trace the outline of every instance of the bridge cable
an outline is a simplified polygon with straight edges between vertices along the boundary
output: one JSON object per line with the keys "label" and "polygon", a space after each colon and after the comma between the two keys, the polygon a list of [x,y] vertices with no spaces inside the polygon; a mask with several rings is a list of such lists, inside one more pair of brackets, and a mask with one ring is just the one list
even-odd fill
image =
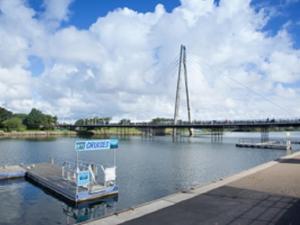
{"label": "bridge cable", "polygon": [[[222,75],[222,77],[227,78],[234,82],[240,86],[247,89],[250,93],[251,92],[256,95],[268,102],[274,106],[275,106],[281,110],[281,111],[290,115],[291,116],[295,116],[290,113],[291,112],[286,111],[286,109],[278,104],[274,102],[265,96],[253,90],[249,87],[237,80],[236,80],[228,75]],[[188,58],[190,59],[196,63],[198,64],[196,65],[202,67],[202,65],[201,60],[204,64],[205,63],[199,56],[191,54],[191,55],[189,53],[189,56],[192,56]],[[206,66],[211,67],[207,62]],[[195,58],[191,58],[194,56]],[[203,74],[204,76],[206,75],[204,74]]]}

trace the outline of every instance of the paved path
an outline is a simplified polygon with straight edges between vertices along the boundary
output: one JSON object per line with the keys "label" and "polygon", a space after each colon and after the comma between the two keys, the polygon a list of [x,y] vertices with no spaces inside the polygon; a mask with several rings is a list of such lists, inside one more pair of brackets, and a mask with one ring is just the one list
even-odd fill
{"label": "paved path", "polygon": [[276,194],[298,198],[300,198],[300,156],[296,156],[290,159],[285,159],[279,160],[279,163],[275,165],[268,169],[263,170],[256,173],[248,176],[230,184],[229,185],[233,187],[241,188]]}
{"label": "paved path", "polygon": [[300,224],[300,203],[298,199],[289,197],[269,194],[264,192],[260,192],[244,189],[236,188],[228,186],[225,186],[209,192],[179,203],[173,206],[165,208],[161,210],[122,224],[127,225],[156,225],[160,224],[167,225],[196,225],[200,224],[207,225],[242,225],[255,224],[259,225],[278,224],[286,225],[290,224]]}
{"label": "paved path", "polygon": [[[204,188],[193,191],[192,197],[185,196],[184,194],[178,194],[159,200],[131,211],[126,212],[100,220],[88,223],[92,225],[106,225],[111,224],[134,225],[196,225],[200,224],[207,225],[266,225],[293,225],[300,224],[300,154],[298,153],[291,157],[274,162],[268,163],[245,174],[235,176],[223,181],[218,184],[214,184],[215,188],[208,188],[208,192],[202,193]],[[170,204],[168,205],[166,200],[170,200]],[[193,195],[198,192],[202,194]]]}

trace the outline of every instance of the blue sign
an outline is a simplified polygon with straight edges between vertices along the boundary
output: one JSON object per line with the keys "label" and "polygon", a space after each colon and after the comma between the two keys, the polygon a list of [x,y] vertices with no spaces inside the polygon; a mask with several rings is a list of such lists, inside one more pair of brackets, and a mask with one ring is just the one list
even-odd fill
{"label": "blue sign", "polygon": [[77,186],[87,186],[90,182],[90,175],[89,171],[80,171],[77,175]]}
{"label": "blue sign", "polygon": [[109,139],[105,140],[96,140],[80,141],[76,141],[75,145],[75,149],[77,152],[86,151],[92,151],[103,150],[114,149],[118,148],[118,140],[116,139]]}
{"label": "blue sign", "polygon": [[111,139],[110,142],[110,147],[111,149],[115,149],[118,148],[118,140],[116,139]]}

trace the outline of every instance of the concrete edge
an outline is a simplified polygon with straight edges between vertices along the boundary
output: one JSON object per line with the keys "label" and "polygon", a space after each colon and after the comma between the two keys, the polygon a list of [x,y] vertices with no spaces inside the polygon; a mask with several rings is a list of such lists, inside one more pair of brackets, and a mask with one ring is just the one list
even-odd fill
{"label": "concrete edge", "polygon": [[172,194],[165,197],[142,204],[130,209],[122,211],[113,215],[102,218],[77,224],[94,225],[117,225],[137,218],[154,212],[159,210],[173,205],[183,201],[205,193],[228,184],[255,173],[264,170],[273,166],[280,163],[278,160],[281,159],[288,159],[300,156],[300,152],[297,152],[290,155],[282,157],[276,160],[271,161],[254,167],[243,171],[231,176],[223,178],[218,181],[205,185],[192,187],[189,192],[181,192]]}

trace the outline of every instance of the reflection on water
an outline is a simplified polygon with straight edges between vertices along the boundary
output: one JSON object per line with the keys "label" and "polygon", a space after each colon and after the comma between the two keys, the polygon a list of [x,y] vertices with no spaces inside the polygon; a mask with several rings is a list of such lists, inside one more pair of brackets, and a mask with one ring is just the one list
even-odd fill
{"label": "reflection on water", "polygon": [[77,223],[102,217],[113,214],[115,212],[117,200],[118,200],[117,196],[114,197],[106,198],[96,202],[90,203],[84,203],[74,206],[75,205],[70,205],[64,204],[63,207],[63,213],[66,215],[67,219],[67,224],[72,224],[75,222]]}
{"label": "reflection on water", "polygon": [[[0,225],[22,224],[26,225],[51,224],[69,224],[102,217],[123,209],[147,202],[195,185],[203,185],[210,182],[280,157],[286,154],[286,151],[257,149],[239,149],[234,146],[240,138],[249,137],[260,137],[260,133],[230,133],[224,135],[223,143],[211,143],[211,136],[203,136],[195,138],[184,139],[179,143],[172,143],[171,137],[155,137],[149,140],[138,137],[131,137],[120,141],[120,147],[117,154],[117,181],[119,188],[118,198],[106,199],[96,203],[90,203],[74,206],[68,204],[44,190],[24,180],[0,181]],[[51,139],[0,139],[0,165],[25,163],[26,164],[49,161],[50,158],[57,158],[61,160],[74,160],[76,156],[74,149],[75,137],[63,137]],[[113,156],[112,152],[93,152],[80,154],[80,160],[92,161],[104,165],[110,165]],[[285,137],[285,133],[276,133],[269,136]],[[299,133],[294,132],[290,135],[300,137]]]}
{"label": "reflection on water", "polygon": [[[115,213],[118,197],[114,196],[91,202],[86,202],[75,205],[68,203],[45,189],[38,187],[23,179],[15,179],[17,180],[0,181],[0,194],[1,198],[0,211],[0,224],[6,225],[11,224],[26,224],[30,225],[47,224],[72,224],[94,219]],[[43,204],[35,204],[38,202],[43,202]]]}
{"label": "reflection on water", "polygon": [[39,137],[33,136],[25,137],[19,136],[17,137],[0,137],[0,141],[9,140],[25,140],[35,142],[53,141],[55,141],[61,137],[49,136],[43,136]]}
{"label": "reflection on water", "polygon": [[[77,203],[72,202],[67,199],[62,197],[56,193],[49,189],[45,188],[41,185],[32,180],[28,180],[26,179],[22,179],[3,181],[4,186],[2,188],[0,185],[0,193],[2,189],[7,191],[7,184],[11,188],[10,184],[14,184],[14,182],[28,182],[35,187],[42,191],[50,198],[54,198],[60,202],[62,207],[62,211],[66,218],[66,224],[72,224],[94,219],[99,218],[113,214],[116,210],[116,204],[118,200],[118,195],[114,195],[99,199]],[[14,192],[18,192],[16,189]],[[33,197],[33,195],[30,196]]]}

